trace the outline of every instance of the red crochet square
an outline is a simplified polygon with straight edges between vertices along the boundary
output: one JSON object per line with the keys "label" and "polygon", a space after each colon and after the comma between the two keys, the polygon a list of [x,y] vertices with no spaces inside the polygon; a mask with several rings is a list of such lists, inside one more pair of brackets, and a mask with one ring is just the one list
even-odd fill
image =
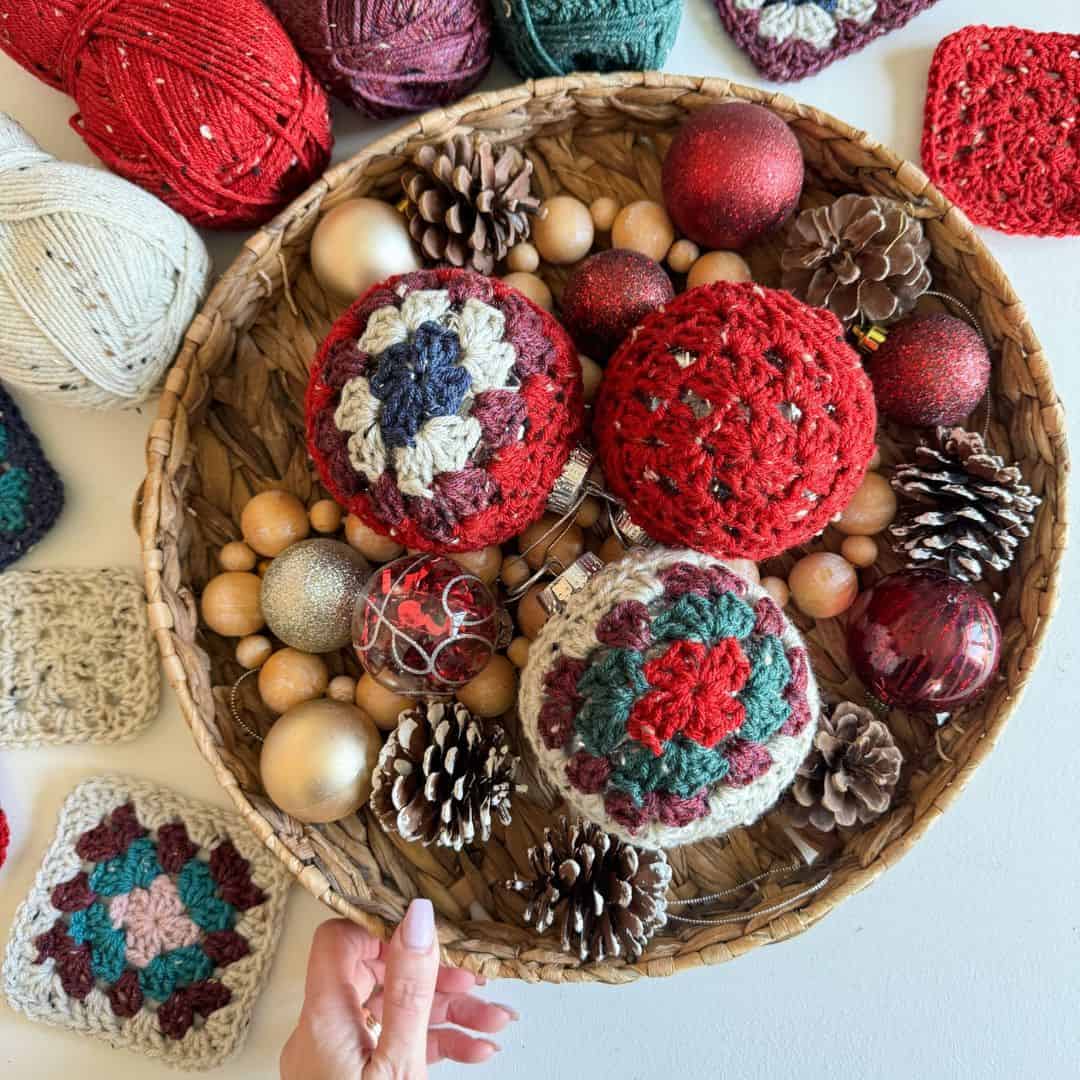
{"label": "red crochet square", "polygon": [[936,50],[929,75],[922,148],[923,164],[931,179],[977,223],[1011,233],[1056,236],[1080,234],[1080,35],[1029,31],[1013,27],[972,26],[945,37]]}

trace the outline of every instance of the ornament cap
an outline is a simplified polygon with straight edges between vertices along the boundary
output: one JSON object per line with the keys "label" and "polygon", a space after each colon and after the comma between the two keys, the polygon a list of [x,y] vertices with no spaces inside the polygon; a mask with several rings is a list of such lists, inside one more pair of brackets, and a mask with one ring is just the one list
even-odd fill
{"label": "ornament cap", "polygon": [[572,512],[583,495],[594,461],[594,453],[584,446],[579,444],[573,448],[549,496],[547,506],[549,511],[561,517]]}
{"label": "ornament cap", "polygon": [[562,611],[571,596],[582,589],[592,576],[604,567],[604,563],[592,552],[585,552],[547,586],[539,595],[539,603],[550,616]]}
{"label": "ornament cap", "polygon": [[874,353],[883,345],[888,336],[888,328],[875,324],[868,327],[854,326],[851,331],[859,348],[866,353]]}

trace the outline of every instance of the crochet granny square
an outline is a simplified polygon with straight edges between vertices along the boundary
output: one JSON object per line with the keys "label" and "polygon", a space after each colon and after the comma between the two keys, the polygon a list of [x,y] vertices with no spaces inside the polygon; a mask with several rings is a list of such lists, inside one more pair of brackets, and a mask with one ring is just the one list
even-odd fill
{"label": "crochet granny square", "polygon": [[19,558],[43,537],[56,520],[63,508],[64,496],[63,486],[51,463],[47,460],[35,434],[29,427],[11,397],[0,386],[0,571]]}
{"label": "crochet granny square", "polygon": [[936,0],[715,0],[719,15],[728,32],[748,55],[763,76],[774,81],[795,81],[816,73],[833,62],[859,50],[876,38],[901,27]]}
{"label": "crochet granny square", "polygon": [[13,571],[0,575],[0,747],[23,747],[80,742],[119,742],[136,736],[157,714],[161,687],[157,651],[149,630],[143,588],[135,572],[125,569]]}
{"label": "crochet granny square", "polygon": [[107,775],[85,781],[65,801],[56,835],[29,895],[16,914],[3,968],[3,989],[12,1007],[33,1019],[71,1029],[188,1069],[211,1069],[240,1048],[245,1038],[257,995],[266,980],[278,938],[291,876],[234,814],[189,800],[147,782]]}
{"label": "crochet granny square", "polygon": [[1080,102],[1080,34],[1042,33],[1011,27],[969,26],[946,37],[936,49],[929,74],[922,151],[924,167],[931,179],[977,223],[1011,233],[1047,236],[1080,235],[1080,127],[1077,115]]}

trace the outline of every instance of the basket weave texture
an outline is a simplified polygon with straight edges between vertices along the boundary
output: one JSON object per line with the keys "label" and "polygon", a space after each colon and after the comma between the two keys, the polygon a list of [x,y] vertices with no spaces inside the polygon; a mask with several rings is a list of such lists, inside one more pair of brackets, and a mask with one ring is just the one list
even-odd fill
{"label": "basket weave texture", "polygon": [[[724,961],[806,930],[906,853],[948,806],[995,743],[1029,678],[1057,598],[1066,532],[1067,455],[1063,411],[1045,358],[1018,297],[964,215],[932,187],[924,174],[858,130],[782,94],[742,87],[720,79],[628,73],[555,78],[473,96],[451,108],[424,114],[335,168],[268,226],[249,239],[194,321],[168,381],[147,445],[148,470],[137,509],[151,621],[170,681],[200,750],[250,826],[310,892],[340,914],[385,935],[418,893],[434,900],[446,960],[492,977],[618,983]],[[535,164],[535,185],[543,197],[565,190],[587,201],[610,194],[620,202],[661,198],[660,162],[681,119],[699,108],[733,98],[765,104],[792,126],[808,165],[804,205],[818,205],[846,191],[888,195],[906,203],[927,224],[936,287],[974,310],[995,355],[988,435],[994,449],[1020,464],[1042,503],[1033,532],[1008,575],[993,580],[1005,643],[1000,677],[982,701],[944,726],[894,710],[888,721],[906,757],[903,776],[891,809],[875,822],[834,835],[806,835],[821,854],[812,868],[777,876],[724,900],[721,925],[668,924],[638,963],[582,963],[521,923],[521,900],[498,884],[527,869],[525,854],[559,810],[546,789],[531,774],[529,795],[516,799],[513,823],[481,850],[459,854],[409,845],[383,832],[369,812],[330,826],[303,826],[275,808],[260,791],[257,744],[230,719],[227,690],[242,672],[233,657],[234,644],[198,626],[197,597],[217,568],[216,550],[239,535],[239,514],[250,496],[269,487],[287,487],[309,504],[323,495],[304,448],[302,404],[309,362],[339,311],[309,271],[308,248],[319,215],[358,194],[397,200],[408,157],[422,144],[473,131],[521,146]],[[674,894],[685,899],[730,888],[768,870],[799,862],[796,847],[775,811],[751,827],[671,852]],[[847,663],[842,620],[815,621],[798,615],[822,690],[863,700]],[[774,238],[747,254],[758,282],[778,285],[778,246]],[[913,433],[885,427],[879,435],[885,466],[902,458]],[[247,679],[241,694],[247,722],[265,730],[271,722]],[[800,550],[763,565],[763,572],[786,573]],[[541,272],[558,296],[566,271],[542,265]],[[841,538],[829,531],[813,547],[836,549]],[[358,670],[344,653],[331,671]],[[828,871],[828,883],[810,896],[803,895]],[[878,570],[896,567],[884,554]]]}

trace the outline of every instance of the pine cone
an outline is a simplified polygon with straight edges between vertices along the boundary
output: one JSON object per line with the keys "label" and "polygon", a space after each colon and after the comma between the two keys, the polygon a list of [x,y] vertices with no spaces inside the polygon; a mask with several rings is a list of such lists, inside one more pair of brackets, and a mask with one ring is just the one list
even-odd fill
{"label": "pine cone", "polygon": [[581,960],[624,957],[638,959],[656,930],[666,924],[666,890],[672,874],[664,851],[639,849],[605,832],[599,825],[583,821],[572,823],[561,817],[558,827],[545,829],[544,844],[529,848],[528,857],[534,877],[529,882],[516,877],[506,885],[527,897],[524,919],[542,933],[558,919],[563,950],[577,949]]}
{"label": "pine cone", "polygon": [[829,308],[842,322],[862,321],[881,324],[901,317],[912,310],[918,297],[928,289],[932,279],[926,264],[931,248],[919,220],[909,215],[900,203],[888,198],[847,194],[828,205],[802,212],[792,223],[781,258],[782,286],[811,305]]}
{"label": "pine cone", "polygon": [[788,816],[796,826],[811,825],[822,832],[831,832],[836,825],[849,826],[874,820],[887,810],[899,779],[903,757],[886,725],[869,710],[848,701],[834,707],[831,712],[823,711],[810,753],[799,768],[791,790],[792,800],[788,806]]}
{"label": "pine cone", "polygon": [[412,158],[416,169],[405,174],[401,180],[408,199],[409,231],[427,258],[457,267],[469,267],[482,274],[490,274],[512,246],[530,235],[530,215],[538,209],[540,200],[531,193],[532,163],[515,147],[508,144],[496,152],[486,138],[458,135],[438,146],[424,145]]}
{"label": "pine cone", "polygon": [[403,713],[381,752],[373,775],[370,805],[385,830],[398,833],[407,841],[460,849],[466,844],[490,839],[493,814],[504,826],[511,822],[510,804],[519,758],[512,756],[504,730],[494,723],[486,727],[460,703],[433,702],[419,705]]}
{"label": "pine cone", "polygon": [[897,466],[890,481],[896,492],[919,505],[907,508],[889,529],[895,551],[911,566],[938,565],[953,577],[970,582],[981,580],[986,566],[1001,572],[1011,565],[1022,540],[1030,534],[1035,512],[1041,501],[1023,481],[1018,465],[1006,466],[1003,459],[990,451],[979,434],[959,428],[937,428],[933,445],[916,447],[912,463]]}

